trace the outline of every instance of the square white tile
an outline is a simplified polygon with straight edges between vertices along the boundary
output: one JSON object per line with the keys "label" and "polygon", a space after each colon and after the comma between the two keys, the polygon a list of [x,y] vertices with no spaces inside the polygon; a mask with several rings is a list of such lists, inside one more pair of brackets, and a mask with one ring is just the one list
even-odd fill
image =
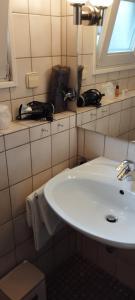
{"label": "square white tile", "polygon": [[48,87],[48,83],[50,79],[51,70],[52,66],[52,61],[51,57],[41,57],[39,58],[33,58],[32,61],[32,70],[38,73],[40,77],[40,82],[39,87],[35,88],[33,92],[35,94],[33,95],[43,94],[47,92]]}
{"label": "square white tile", "polygon": [[5,153],[6,152],[2,152],[1,154],[0,152],[0,190],[1,190],[7,187],[8,186],[8,182],[7,167]]}
{"label": "square white tile", "polygon": [[2,135],[0,138],[0,152],[3,152],[5,150],[4,139]]}
{"label": "square white tile", "polygon": [[66,55],[67,43],[67,39],[66,35],[67,33],[66,28],[67,30],[66,23],[66,17],[65,16],[61,18],[61,22],[62,26],[61,31],[62,29],[62,55]]}
{"label": "square white tile", "polygon": [[37,0],[39,1],[35,0],[29,0],[29,12],[32,14],[37,14],[50,15],[50,0]]}
{"label": "square white tile", "polygon": [[104,156],[110,159],[118,161],[123,161],[121,160],[127,159],[128,147],[128,142],[126,141],[124,141],[110,137],[106,137],[105,142],[105,149]]}
{"label": "square white tile", "polygon": [[30,42],[29,25],[29,18],[27,14],[13,14],[13,24],[14,36],[14,40],[15,52],[16,58],[19,58],[30,57]]}
{"label": "square white tile", "polygon": [[14,219],[14,228],[15,240],[15,244],[18,245],[28,239],[32,236],[32,230],[28,227],[27,223],[26,216],[27,215],[23,214]]}
{"label": "square white tile", "polygon": [[37,126],[30,128],[30,140],[33,141],[43,138],[44,138],[50,135],[50,124],[48,123],[46,124],[42,124],[44,125]]}
{"label": "square white tile", "polygon": [[1,257],[0,258],[0,276],[1,278],[10,271],[16,266],[16,263],[15,252],[13,251],[8,254]]}
{"label": "square white tile", "polygon": [[11,0],[11,6],[12,12],[24,13],[28,13],[28,0],[20,0],[22,1],[15,0]]}
{"label": "square white tile", "polygon": [[70,118],[70,128],[74,128],[76,125],[76,115],[72,116]]}
{"label": "square white tile", "polygon": [[58,134],[52,136],[52,164],[53,166],[58,164],[68,159],[69,159],[69,130],[62,132]]}
{"label": "square white tile", "polygon": [[130,129],[134,129],[135,127],[135,107],[132,107],[131,112],[131,116]]}
{"label": "square white tile", "polygon": [[17,86],[13,88],[11,88],[11,99],[15,99],[23,97],[27,97],[32,96],[32,91],[31,89],[27,89],[26,86],[25,78],[26,74],[27,73],[31,72],[31,59],[29,58],[21,58],[16,60],[17,74]]}
{"label": "square white tile", "polygon": [[4,256],[5,255],[13,250],[15,246],[14,243],[13,230],[13,226],[12,221],[9,221],[9,222],[1,226],[0,227],[0,242],[1,240],[0,247],[0,256]]}
{"label": "square white tile", "polygon": [[117,103],[110,104],[110,114],[117,113],[115,112],[121,111],[122,106],[122,102],[115,102]]}
{"label": "square white tile", "polygon": [[31,176],[31,166],[30,149],[30,145],[28,144],[21,146],[20,147],[9,150],[6,152],[7,158],[8,170],[9,180],[9,184],[12,185],[24,180]]}
{"label": "square white tile", "polygon": [[57,165],[52,168],[52,175],[55,176],[69,167],[69,160],[67,160],[62,163]]}
{"label": "square white tile", "polygon": [[53,56],[52,59],[52,64],[53,66],[57,65],[61,65],[61,56]]}
{"label": "square white tile", "polygon": [[78,27],[74,26],[73,22],[73,18],[72,16],[68,16],[67,19],[67,55],[69,56],[73,56],[77,55],[77,28]]}
{"label": "square white tile", "polygon": [[135,163],[135,142],[130,142],[128,148],[128,155],[127,156],[128,160],[134,161]]}
{"label": "square white tile", "polygon": [[76,86],[77,74],[76,70],[78,65],[77,56],[67,56],[67,66],[70,67],[70,72],[69,85],[72,89],[73,88]]}
{"label": "square white tile", "polygon": [[10,219],[11,221],[11,206],[10,199],[9,190],[7,189],[0,192],[0,225],[5,223],[9,221]]}
{"label": "square white tile", "polygon": [[53,17],[51,18],[52,32],[52,56],[60,56],[61,54],[61,18],[59,17]]}
{"label": "square white tile", "polygon": [[56,16],[61,16],[61,6],[62,4],[60,3],[64,1],[62,0],[63,1],[59,0],[55,1],[57,0],[51,0],[51,15]]}
{"label": "square white tile", "polygon": [[51,138],[49,137],[42,139],[31,143],[31,147],[32,163],[32,174],[34,175],[50,168],[51,166]]}
{"label": "square white tile", "polygon": [[83,53],[81,54],[92,54],[94,50],[93,47],[94,49],[94,43],[90,42],[94,40],[94,30],[93,26],[83,26]]}
{"label": "square white tile", "polygon": [[66,0],[62,0],[61,6],[62,12],[61,11],[62,16],[66,16],[67,10],[66,12],[67,8],[67,1]]}
{"label": "square white tile", "polygon": [[129,131],[130,129],[131,117],[131,113],[132,109],[128,109],[121,111],[120,122],[120,135],[125,133]]}
{"label": "square white tile", "polygon": [[83,125],[82,124],[82,128],[88,130],[92,131],[96,131],[96,121],[92,121],[90,122]]}
{"label": "square white tile", "polygon": [[29,130],[27,129],[25,130],[21,130],[14,133],[5,135],[5,144],[6,150],[17,147],[18,146],[25,144],[29,142]]}
{"label": "square white tile", "polygon": [[0,103],[2,101],[6,101],[10,100],[10,90],[5,88],[6,89],[0,89]]}
{"label": "square white tile", "polygon": [[103,133],[101,134],[108,135],[109,129],[109,116],[107,116],[103,118],[97,120],[96,125],[96,132]]}
{"label": "square white tile", "polygon": [[78,155],[83,156],[84,156],[84,144],[85,130],[84,129],[78,128],[78,134],[77,132],[78,136],[78,146],[77,147],[78,151]]}
{"label": "square white tile", "polygon": [[109,116],[109,136],[115,137],[119,135],[120,129],[120,112],[116,112],[118,113],[115,113]]}
{"label": "square white tile", "polygon": [[32,57],[51,56],[51,20],[50,16],[36,15],[30,15],[30,27],[31,41],[31,45]]}
{"label": "square white tile", "polygon": [[77,154],[77,128],[74,128],[70,129],[70,158],[76,156]]}
{"label": "square white tile", "polygon": [[26,197],[30,194],[32,193],[32,178],[30,178],[17,184],[11,187],[10,190],[11,199],[12,211],[13,217],[19,216],[18,215],[23,213],[26,209]]}
{"label": "square white tile", "polygon": [[103,156],[104,152],[104,139],[105,141],[104,135],[98,134],[100,133],[91,132],[87,130],[85,130],[85,151],[84,149],[85,157],[88,159],[92,159],[96,157]]}
{"label": "square white tile", "polygon": [[39,188],[44,184],[50,179],[51,179],[52,175],[52,170],[51,168],[38,174],[33,176],[33,190],[35,190]]}

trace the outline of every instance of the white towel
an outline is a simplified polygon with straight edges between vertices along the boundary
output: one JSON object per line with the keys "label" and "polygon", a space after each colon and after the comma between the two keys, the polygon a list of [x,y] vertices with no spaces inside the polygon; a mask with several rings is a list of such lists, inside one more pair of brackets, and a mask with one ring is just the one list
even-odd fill
{"label": "white towel", "polygon": [[42,221],[40,215],[39,209],[37,203],[36,196],[35,198],[34,194],[32,199],[31,194],[26,200],[26,206],[27,218],[28,226],[32,228],[33,230],[35,246],[36,250],[38,251],[43,247],[45,246],[50,237],[47,230]]}
{"label": "white towel", "polygon": [[41,191],[39,188],[37,196],[37,201],[40,213],[40,214],[42,221],[46,227],[49,234],[49,235],[53,235],[54,234],[56,230],[58,225],[62,222],[61,220],[54,212],[50,207],[45,199],[44,195],[43,190],[44,187],[41,187]]}
{"label": "white towel", "polygon": [[50,238],[51,234],[52,235],[63,227],[64,222],[61,221],[61,220],[53,211],[49,206],[44,196],[44,192],[43,192],[45,185],[42,186],[27,197],[26,202],[27,222],[29,227],[32,227],[34,235],[35,247],[37,251],[41,249],[47,242]]}

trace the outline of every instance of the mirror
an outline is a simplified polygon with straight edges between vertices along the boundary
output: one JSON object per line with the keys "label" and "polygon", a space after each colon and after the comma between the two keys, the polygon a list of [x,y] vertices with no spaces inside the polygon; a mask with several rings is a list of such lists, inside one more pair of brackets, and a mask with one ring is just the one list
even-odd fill
{"label": "mirror", "polygon": [[[90,26],[79,25],[77,28],[77,50],[78,64],[77,71],[78,93],[82,94],[86,91],[90,89],[98,89],[101,93],[105,91],[105,96],[101,100],[101,106],[97,107],[91,105],[82,107],[77,107],[77,125],[82,128],[95,131],[109,136],[116,137],[126,140],[133,141],[135,140],[135,93],[134,89],[135,83],[135,69],[131,70],[115,71],[115,68],[111,73],[106,70],[106,73],[102,74],[93,74],[93,69],[94,61],[96,53],[96,42],[98,30],[97,30],[96,26]],[[117,95],[115,97],[115,89],[118,84],[119,90]],[[78,72],[83,68],[83,72]],[[112,86],[114,88],[112,91]]]}
{"label": "mirror", "polygon": [[5,88],[16,86],[16,67],[14,50],[13,33],[13,28],[11,13],[12,12],[11,7],[11,1],[9,0],[1,0],[0,20],[0,39],[1,43],[0,52],[0,89]]}

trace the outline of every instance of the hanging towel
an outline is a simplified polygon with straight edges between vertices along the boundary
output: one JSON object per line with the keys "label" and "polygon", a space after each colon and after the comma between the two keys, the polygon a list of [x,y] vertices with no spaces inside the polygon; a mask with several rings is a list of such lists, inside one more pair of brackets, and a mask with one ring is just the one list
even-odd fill
{"label": "hanging towel", "polygon": [[59,227],[60,223],[62,222],[61,220],[54,212],[50,207],[45,199],[44,195],[45,194],[41,192],[43,191],[38,191],[37,200],[38,206],[40,213],[40,214],[42,221],[46,227],[49,234],[49,235],[53,235],[56,231],[57,227]]}
{"label": "hanging towel", "polygon": [[32,228],[33,232],[35,245],[35,249],[38,251],[43,247],[45,246],[49,239],[50,238],[48,232],[41,219],[39,209],[37,203],[37,198],[34,194],[32,198],[31,195],[26,199],[26,204],[27,220],[28,226]]}
{"label": "hanging towel", "polygon": [[33,230],[34,236],[35,247],[37,251],[41,249],[44,245],[45,246],[48,241],[52,235],[63,227],[64,223],[53,211],[49,206],[44,196],[44,189],[45,185],[42,186],[27,197],[26,202],[27,221],[29,228],[30,226]]}

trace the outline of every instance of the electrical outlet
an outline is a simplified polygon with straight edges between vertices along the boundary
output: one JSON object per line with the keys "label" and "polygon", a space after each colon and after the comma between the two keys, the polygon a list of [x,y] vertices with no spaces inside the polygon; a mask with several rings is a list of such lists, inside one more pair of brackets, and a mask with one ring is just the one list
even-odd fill
{"label": "electrical outlet", "polygon": [[32,73],[27,73],[26,76],[26,86],[28,89],[33,88],[35,88],[39,86],[39,82],[40,78],[38,73],[36,72],[30,72]]}

